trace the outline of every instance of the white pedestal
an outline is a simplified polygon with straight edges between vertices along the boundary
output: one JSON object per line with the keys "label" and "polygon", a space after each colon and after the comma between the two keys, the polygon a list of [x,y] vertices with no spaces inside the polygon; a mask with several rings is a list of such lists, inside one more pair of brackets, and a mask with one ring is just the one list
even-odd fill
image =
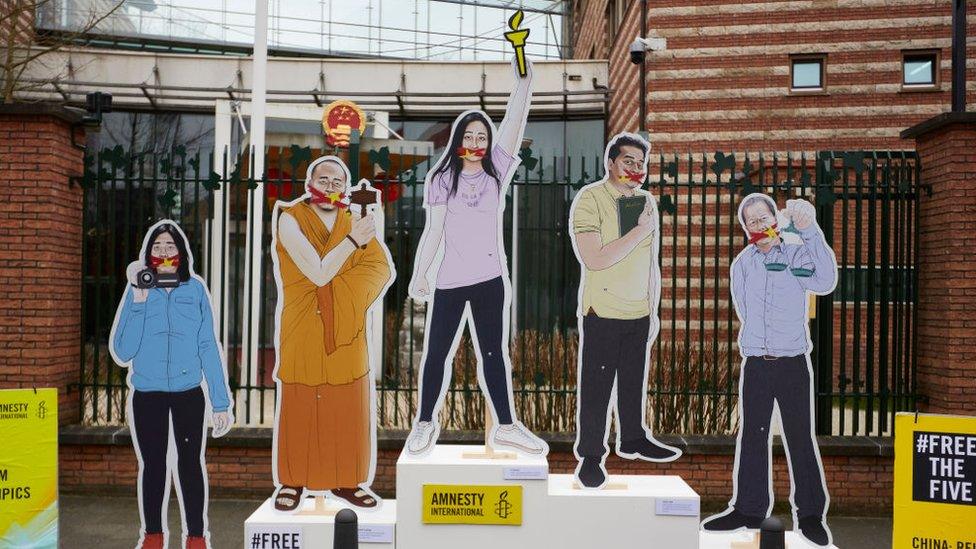
{"label": "white pedestal", "polygon": [[[548,468],[546,458],[519,457],[507,460],[465,459],[462,454],[476,450],[470,446],[437,446],[430,455],[419,459],[402,453],[397,465],[397,494],[398,504],[397,545],[402,549],[473,549],[523,548],[596,549],[667,547],[671,549],[694,549],[698,547],[698,495],[677,476],[611,476],[611,483],[626,484],[625,488],[595,491],[573,488],[573,475],[544,475],[542,480],[505,480],[506,470],[516,467],[522,472]],[[424,484],[459,485],[522,485],[522,526],[422,524]],[[688,505],[693,509],[691,517],[657,514],[658,500]]]}
{"label": "white pedestal", "polygon": [[[329,501],[326,508],[332,513],[327,515],[293,514],[285,514],[276,512],[273,507],[273,500],[269,497],[245,522],[245,549],[272,549],[271,534],[279,534],[279,538],[296,531],[300,531],[302,540],[300,548],[284,547],[280,544],[275,549],[331,549],[333,545],[335,511],[337,503]],[[395,549],[395,533],[397,517],[397,500],[383,500],[381,506],[373,511],[354,509],[357,513],[359,529],[359,548],[364,549]],[[309,512],[314,508],[314,500],[306,497],[302,507]],[[268,534],[259,545],[254,545],[254,534]]]}
{"label": "white pedestal", "polygon": [[[702,531],[700,541],[699,549],[730,549],[733,542],[747,542],[753,540],[753,534],[745,532],[729,533],[722,533],[706,532]],[[825,549],[821,546],[818,546],[808,542],[800,536],[794,532],[790,531],[785,533],[786,549]],[[830,545],[828,549],[838,549],[836,545]]]}

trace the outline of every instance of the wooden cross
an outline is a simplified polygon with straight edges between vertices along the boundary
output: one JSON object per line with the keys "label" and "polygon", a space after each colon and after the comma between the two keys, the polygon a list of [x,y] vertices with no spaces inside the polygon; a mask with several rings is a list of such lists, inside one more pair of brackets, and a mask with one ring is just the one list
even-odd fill
{"label": "wooden cross", "polygon": [[378,204],[381,198],[381,191],[371,186],[370,182],[366,179],[361,179],[358,185],[352,188],[349,194],[350,199],[350,203],[360,206],[360,215],[362,219],[367,213],[367,206]]}
{"label": "wooden cross", "polygon": [[[372,205],[381,204],[381,191],[374,188],[366,178],[360,180],[359,184],[355,187],[351,187],[349,195],[350,204],[360,206],[360,217],[363,218],[367,213],[367,206]],[[366,244],[360,246],[361,249],[366,249]]]}

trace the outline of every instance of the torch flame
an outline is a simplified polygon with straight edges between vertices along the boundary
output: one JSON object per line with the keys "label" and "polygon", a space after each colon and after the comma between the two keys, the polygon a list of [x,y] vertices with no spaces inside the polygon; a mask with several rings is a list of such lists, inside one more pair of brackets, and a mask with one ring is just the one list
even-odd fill
{"label": "torch flame", "polygon": [[508,24],[511,30],[517,30],[521,23],[523,19],[524,15],[522,10],[517,10],[509,20]]}

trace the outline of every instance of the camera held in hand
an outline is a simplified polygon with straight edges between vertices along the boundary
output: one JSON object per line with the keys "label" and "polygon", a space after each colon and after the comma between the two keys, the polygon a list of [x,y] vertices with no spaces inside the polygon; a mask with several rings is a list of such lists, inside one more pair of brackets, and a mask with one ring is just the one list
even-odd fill
{"label": "camera held in hand", "polygon": [[136,278],[136,287],[141,289],[162,288],[174,288],[179,286],[179,278],[178,273],[158,273],[155,269],[149,268],[138,271]]}

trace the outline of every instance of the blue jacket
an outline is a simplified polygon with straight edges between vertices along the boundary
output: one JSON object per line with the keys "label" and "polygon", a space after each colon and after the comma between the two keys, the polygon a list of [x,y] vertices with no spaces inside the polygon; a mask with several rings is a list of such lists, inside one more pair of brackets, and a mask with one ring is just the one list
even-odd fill
{"label": "blue jacket", "polygon": [[198,279],[192,277],[169,292],[159,288],[150,289],[146,302],[135,303],[132,288],[126,290],[112,343],[116,359],[123,363],[131,363],[130,381],[134,390],[147,391],[181,392],[201,386],[202,378],[206,378],[211,406],[214,412],[226,411],[230,404],[226,377],[214,331],[212,309],[205,287]]}

